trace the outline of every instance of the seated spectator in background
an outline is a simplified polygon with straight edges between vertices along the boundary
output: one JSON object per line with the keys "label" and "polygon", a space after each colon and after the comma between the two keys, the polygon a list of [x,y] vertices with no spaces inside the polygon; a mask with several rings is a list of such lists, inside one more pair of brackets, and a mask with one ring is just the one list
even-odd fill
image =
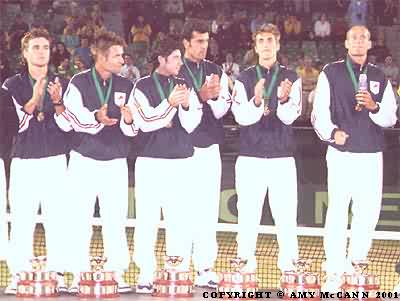
{"label": "seated spectator in background", "polygon": [[223,61],[223,59],[221,55],[221,53],[218,42],[214,38],[210,38],[209,41],[209,45],[207,55],[207,59],[217,64],[218,65],[222,65]]}
{"label": "seated spectator in background", "polygon": [[78,47],[79,45],[79,37],[76,32],[73,21],[69,23],[68,22],[66,26],[64,29],[63,34],[60,38],[61,42],[63,42],[69,53],[72,53],[74,49]]}
{"label": "seated spectator in background", "polygon": [[84,64],[85,66],[85,68],[89,68],[92,66],[93,62],[89,46],[89,40],[88,36],[81,36],[80,39],[80,47],[76,48],[74,52],[73,53],[74,57],[77,56],[79,56]]}
{"label": "seated spectator in background", "polygon": [[220,27],[224,24],[225,20],[224,19],[224,15],[222,14],[218,14],[215,20],[212,21],[211,26],[211,36],[213,36],[213,37],[218,33],[219,27]]}
{"label": "seated spectator in background", "polygon": [[133,47],[135,54],[140,55],[146,55],[150,44],[150,38],[152,31],[151,27],[149,24],[145,23],[144,17],[140,15],[139,15],[137,19],[137,23],[132,26],[131,31]]}
{"label": "seated spectator in background", "polygon": [[287,66],[289,66],[289,59],[287,55],[280,52],[279,54],[278,52],[278,59],[279,63],[289,69],[291,69]]}
{"label": "seated spectator in background", "polygon": [[319,20],[316,21],[314,25],[314,31],[317,42],[323,40],[327,40],[330,38],[331,32],[331,25],[325,13],[324,13],[320,16]]}
{"label": "seated spectator in background", "polygon": [[301,79],[302,79],[302,83],[303,91],[305,92],[309,92],[315,88],[318,79],[319,71],[315,68],[313,66],[313,62],[312,58],[308,55],[304,55],[304,65],[296,68],[296,72]]}
{"label": "seated spectator in background", "polygon": [[302,25],[301,21],[297,19],[298,18],[294,15],[290,15],[284,22],[284,26],[285,36],[287,40],[297,41],[301,41],[302,36]]}
{"label": "seated spectator in background", "polygon": [[68,80],[73,76],[73,71],[71,68],[69,59],[65,58],[59,65],[57,68],[55,73],[59,76],[64,78]]}
{"label": "seated spectator in background", "polygon": [[368,0],[351,0],[349,6],[348,5],[347,15],[349,22],[349,27],[351,27],[355,25],[362,25],[367,26]]}
{"label": "seated spectator in background", "polygon": [[345,39],[347,28],[347,24],[344,18],[340,16],[338,16],[339,17],[336,17],[334,23],[333,21],[332,30],[332,38],[336,45],[338,43],[342,44]]}
{"label": "seated spectator in background", "polygon": [[334,10],[335,9],[337,16],[344,16],[346,13],[348,6],[348,4],[349,0],[336,0],[335,6]]}
{"label": "seated spectator in background", "polygon": [[9,29],[8,34],[9,36],[10,50],[15,52],[19,52],[20,48],[20,42],[25,33],[29,31],[29,27],[27,23],[24,21],[24,17],[21,15],[17,15],[14,22]]}
{"label": "seated spectator in background", "polygon": [[247,26],[242,21],[239,25],[239,49],[238,51],[242,50],[244,51],[250,48],[252,43],[252,39],[251,32],[249,31]]}
{"label": "seated spectator in background", "polygon": [[319,72],[316,68],[313,67],[313,63],[312,58],[308,55],[304,55],[304,65],[297,67],[296,72],[302,80],[302,85],[304,98],[303,96],[302,101],[303,99],[302,108],[302,113],[301,117],[304,119],[310,118],[307,112],[312,112],[308,107],[308,95],[316,86],[318,80]]}
{"label": "seated spectator in background", "polygon": [[167,14],[171,17],[181,17],[184,13],[184,9],[183,0],[166,0],[164,9]]}
{"label": "seated spectator in background", "polygon": [[228,83],[231,90],[233,89],[233,84],[235,81],[240,72],[240,69],[238,64],[233,61],[233,57],[232,53],[228,53],[226,56],[226,61],[222,64],[222,68],[223,70],[227,75],[229,79],[229,81]]}
{"label": "seated spectator in background", "polygon": [[74,75],[87,69],[84,63],[83,62],[82,58],[79,56],[74,56],[73,58],[73,62],[71,68],[72,75]]}
{"label": "seated spectator in background", "polygon": [[121,76],[126,78],[132,81],[132,82],[136,82],[136,80],[140,78],[140,72],[138,68],[133,64],[134,62],[132,56],[129,54],[124,54],[124,62],[125,62],[121,70],[120,75]]}
{"label": "seated spectator in background", "polygon": [[56,69],[57,70],[61,63],[66,59],[69,61],[71,55],[70,54],[66,48],[64,43],[62,42],[57,42],[55,47],[53,48],[51,56],[51,62],[52,64]]}
{"label": "seated spectator in background", "polygon": [[386,47],[383,34],[378,37],[378,39],[372,48],[368,51],[368,55],[375,55],[377,64],[381,64],[384,63],[385,58],[390,54],[390,52],[388,48]]}
{"label": "seated spectator in background", "polygon": [[377,62],[376,55],[372,54],[369,54],[368,57],[368,62],[374,65],[377,65]]}
{"label": "seated spectator in background", "polygon": [[397,87],[399,78],[399,67],[393,62],[393,58],[391,54],[390,54],[388,55],[387,55],[381,68],[385,75],[387,80],[389,80],[394,88]]}
{"label": "seated spectator in background", "polygon": [[251,33],[257,32],[256,31],[260,26],[266,22],[265,19],[264,14],[262,13],[257,13],[256,18],[251,21],[250,26]]}
{"label": "seated spectator in background", "polygon": [[153,53],[156,48],[157,50],[159,46],[161,41],[165,39],[166,35],[164,32],[161,31],[157,33],[156,37],[153,42],[152,45],[152,52],[150,53]]}
{"label": "seated spectator in background", "polygon": [[313,31],[309,31],[305,36],[305,37],[302,43],[302,49],[303,53],[306,53],[312,57],[317,58],[318,56],[318,51],[317,44],[314,32]]}
{"label": "seated spectator in background", "polygon": [[305,53],[303,52],[299,52],[301,53],[298,53],[295,60],[293,59],[289,61],[289,65],[288,68],[297,72],[297,69],[304,68],[304,59]]}
{"label": "seated spectator in background", "polygon": [[242,64],[244,68],[243,69],[247,68],[248,67],[256,64],[258,59],[258,57],[256,53],[255,52],[254,47],[253,47],[247,51],[243,57],[243,61]]}

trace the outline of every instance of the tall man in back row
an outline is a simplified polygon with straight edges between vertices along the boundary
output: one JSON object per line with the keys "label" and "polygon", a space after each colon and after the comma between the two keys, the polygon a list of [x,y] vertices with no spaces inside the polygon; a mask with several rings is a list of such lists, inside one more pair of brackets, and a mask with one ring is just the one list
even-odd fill
{"label": "tall man in back row", "polygon": [[221,177],[221,160],[219,146],[223,141],[224,136],[222,118],[229,109],[231,102],[228,85],[228,78],[219,66],[212,62],[205,60],[209,39],[208,27],[206,23],[199,21],[195,21],[185,24],[183,36],[183,45],[185,49],[183,61],[183,65],[180,70],[179,76],[183,78],[193,86],[203,107],[203,114],[200,124],[191,135],[194,148],[193,160],[194,164],[193,176],[197,187],[188,198],[192,203],[192,220],[194,229],[193,238],[193,252],[192,259],[196,272],[195,285],[216,287],[216,275],[213,268],[217,255],[218,248],[216,238],[216,227],[218,219]]}
{"label": "tall man in back row", "polygon": [[[325,225],[324,245],[326,257],[326,268],[327,278],[322,290],[333,292],[338,291],[342,284],[342,273],[347,272],[352,272],[351,262],[366,260],[372,241],[372,235],[378,221],[381,207],[382,193],[382,152],[384,148],[383,128],[393,126],[396,121],[396,101],[390,82],[386,80],[383,72],[375,66],[367,62],[367,52],[371,48],[370,31],[364,26],[354,26],[347,32],[345,45],[349,53],[344,60],[326,65],[320,75],[317,84],[312,115],[312,122],[315,130],[321,140],[328,144],[326,157],[328,170],[328,187],[329,203]],[[352,200],[352,209],[351,236],[349,248],[346,257],[348,214],[349,201]],[[367,90],[360,91],[358,86],[364,76],[367,80]]]}
{"label": "tall man in back row", "polygon": [[244,271],[255,272],[257,267],[255,253],[258,232],[257,228],[260,222],[264,201],[267,191],[272,214],[277,230],[277,238],[279,246],[278,267],[282,272],[295,270],[293,261],[298,259],[298,247],[296,230],[297,224],[297,175],[295,161],[293,155],[295,147],[292,124],[301,114],[301,98],[302,92],[301,79],[292,71],[281,65],[277,61],[277,53],[280,48],[280,33],[277,27],[271,24],[264,24],[254,34],[255,50],[258,55],[258,63],[242,72],[235,82],[232,109],[235,119],[241,126],[240,133],[240,149],[235,168],[235,181],[238,198],[238,257],[247,261]]}

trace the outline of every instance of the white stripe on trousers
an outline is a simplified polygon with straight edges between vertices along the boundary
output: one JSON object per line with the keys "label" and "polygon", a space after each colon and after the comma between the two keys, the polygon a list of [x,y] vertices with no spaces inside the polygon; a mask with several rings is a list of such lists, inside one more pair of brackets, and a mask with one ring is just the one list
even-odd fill
{"label": "white stripe on trousers", "polygon": [[7,204],[6,193],[7,189],[6,188],[6,181],[3,158],[2,160],[0,157],[0,260],[2,260],[6,258],[8,246],[8,224],[6,221],[6,208]]}
{"label": "white stripe on trousers", "polygon": [[238,245],[238,256],[247,259],[253,267],[256,263],[255,255],[258,232],[257,228],[260,222],[265,197],[268,189],[269,203],[272,214],[277,230],[277,238],[279,247],[278,268],[282,271],[293,270],[293,260],[298,259],[298,246],[296,230],[297,224],[297,178],[295,160],[291,157],[266,159],[262,158],[239,156],[236,163],[235,181],[238,198],[237,209],[238,207],[238,225],[239,227],[237,239]]}
{"label": "white stripe on trousers", "polygon": [[200,271],[206,269],[213,268],[217,257],[218,247],[216,237],[216,231],[218,220],[220,199],[221,179],[221,160],[218,143],[205,148],[199,148],[195,147],[195,151],[193,157],[194,166],[193,173],[195,187],[190,196],[191,206],[196,214],[193,215],[192,223],[193,227],[193,251],[192,258],[195,270]]}
{"label": "white stripe on trousers", "polygon": [[69,251],[69,265],[68,270],[74,273],[90,270],[89,260],[92,231],[92,219],[96,198],[97,196],[99,200],[104,250],[107,261],[104,267],[106,270],[115,271],[121,273],[128,268],[130,260],[125,227],[128,210],[128,173],[127,162],[125,158],[103,161],[96,160],[83,156],[76,152],[72,151],[68,169],[68,174],[69,214],[73,221],[70,225],[69,241],[72,247]]}
{"label": "white stripe on trousers", "polygon": [[34,159],[26,159],[14,158],[11,163],[9,195],[10,199],[11,221],[11,231],[9,248],[8,265],[12,274],[25,270],[32,270],[30,260],[33,255],[33,237],[37,212],[40,204],[45,231],[47,252],[47,262],[46,267],[48,270],[63,271],[65,267],[65,263],[67,247],[64,243],[63,239],[67,232],[68,224],[66,224],[64,206],[66,201],[65,197],[66,165],[66,155],[59,155],[44,158]]}
{"label": "white stripe on trousers", "polygon": [[192,158],[178,159],[163,159],[139,157],[136,161],[135,172],[136,224],[134,235],[134,260],[140,269],[141,278],[152,282],[153,275],[157,268],[156,260],[154,251],[157,235],[157,229],[160,218],[160,209],[162,208],[163,215],[166,227],[166,254],[169,256],[182,256],[184,261],[179,268],[186,271],[189,267],[191,244],[191,218],[195,213],[190,206],[191,202],[189,200],[191,197],[193,178],[191,177],[192,163]]}
{"label": "white stripe on trousers", "polygon": [[[329,201],[325,225],[324,247],[327,260],[326,265],[327,273],[333,273],[342,274],[345,270],[346,264],[354,260],[366,260],[372,241],[372,236],[379,218],[381,208],[383,177],[382,153],[359,153],[341,152],[330,146],[329,145],[326,157],[328,169],[328,191]],[[346,260],[346,254],[347,238],[346,234],[348,223],[348,212],[350,201],[352,199],[352,208],[351,237],[348,255]]]}

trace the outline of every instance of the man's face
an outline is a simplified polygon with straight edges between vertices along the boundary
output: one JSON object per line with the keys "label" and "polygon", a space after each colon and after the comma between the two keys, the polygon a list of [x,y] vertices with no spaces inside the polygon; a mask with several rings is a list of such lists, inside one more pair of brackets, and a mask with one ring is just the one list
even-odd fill
{"label": "man's face", "polygon": [[105,53],[101,53],[101,51],[98,55],[98,61],[105,70],[112,73],[117,74],[119,73],[124,63],[123,52],[124,54],[123,47],[118,45],[112,45]]}
{"label": "man's face", "polygon": [[45,38],[44,37],[40,37],[38,38],[34,38],[30,40],[29,40],[27,48],[23,50],[23,55],[29,65],[40,67],[46,66],[49,62],[50,54],[50,45],[49,41]]}
{"label": "man's face", "polygon": [[349,30],[346,37],[345,46],[348,50],[349,55],[356,57],[359,56],[366,56],[368,51],[371,47],[370,35],[368,30],[364,27],[360,26],[356,26]]}
{"label": "man's face", "polygon": [[204,59],[205,59],[207,52],[209,41],[209,34],[207,33],[201,33],[194,31],[192,34],[192,38],[188,42],[185,38],[184,41],[185,55],[189,58],[195,61],[200,61]]}
{"label": "man's face", "polygon": [[81,47],[88,47],[89,43],[87,38],[83,38],[82,40],[81,38]]}
{"label": "man's face", "polygon": [[124,58],[125,64],[127,65],[131,65],[133,64],[133,60],[131,56],[130,55],[126,55]]}
{"label": "man's face", "polygon": [[266,32],[257,34],[255,44],[255,52],[259,55],[259,59],[266,60],[276,58],[277,53],[280,49],[280,45],[273,34],[271,33],[264,33]]}
{"label": "man's face", "polygon": [[182,65],[181,57],[181,53],[179,49],[175,49],[169,56],[165,58],[160,56],[159,58],[160,66],[170,77],[170,75],[177,76],[179,73],[180,69]]}

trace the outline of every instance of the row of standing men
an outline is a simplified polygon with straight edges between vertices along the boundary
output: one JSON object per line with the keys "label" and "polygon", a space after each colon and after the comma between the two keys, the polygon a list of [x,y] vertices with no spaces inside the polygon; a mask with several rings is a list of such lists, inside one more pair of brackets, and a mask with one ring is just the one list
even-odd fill
{"label": "row of standing men", "polygon": [[[179,268],[187,270],[192,259],[196,274],[195,285],[215,287],[217,279],[213,269],[218,249],[216,238],[221,176],[221,161],[219,146],[223,141],[222,117],[231,109],[240,129],[240,150],[235,169],[235,183],[238,196],[238,257],[248,260],[244,270],[254,272],[257,266],[255,254],[258,227],[267,190],[279,245],[278,267],[282,272],[294,270],[294,261],[298,259],[297,228],[297,182],[292,124],[301,114],[302,94],[301,79],[292,71],[279,64],[276,57],[280,47],[280,34],[276,26],[266,23],[253,35],[259,63],[243,71],[236,81],[232,96],[228,88],[228,78],[217,65],[205,59],[209,39],[208,26],[195,20],[184,27],[183,43],[184,53],[181,58],[181,44],[171,38],[165,39],[153,53],[154,71],[134,84],[118,75],[123,63],[123,39],[110,32],[99,32],[91,48],[95,63],[94,67],[74,76],[69,83],[52,75],[48,70],[50,38],[45,30],[34,29],[21,40],[22,51],[27,67],[25,71],[6,80],[1,87],[1,106],[13,105],[18,116],[19,126],[12,154],[9,191],[12,224],[7,261],[12,277],[5,293],[15,293],[18,272],[30,269],[29,260],[32,256],[33,232],[37,210],[40,204],[46,234],[47,268],[60,273],[59,290],[66,290],[62,277],[63,271],[71,271],[75,276],[69,291],[76,294],[80,271],[89,271],[91,220],[95,198],[99,199],[107,270],[116,270],[120,293],[131,289],[122,276],[130,261],[125,229],[128,201],[128,169],[126,159],[132,142],[138,149],[135,170],[136,220],[133,259],[140,269],[137,292],[152,292],[153,276],[157,266],[154,251],[161,208],[166,226],[166,254],[185,258]],[[325,291],[334,291],[340,287],[341,275],[350,269],[351,260],[366,260],[379,214],[382,195],[382,152],[384,145],[382,128],[395,125],[396,119],[396,102],[391,86],[378,68],[366,62],[367,51],[371,46],[369,30],[363,26],[354,26],[347,33],[345,45],[349,52],[345,60],[328,64],[321,73],[317,85],[312,122],[318,136],[327,143],[328,185],[330,203],[328,209],[324,244],[327,257]],[[351,198],[353,215],[351,242],[346,253],[347,210]],[[367,90],[359,91],[357,79],[361,73],[369,77]],[[4,188],[1,205],[5,207],[5,183],[1,183]],[[67,168],[66,152],[70,155]]]}

